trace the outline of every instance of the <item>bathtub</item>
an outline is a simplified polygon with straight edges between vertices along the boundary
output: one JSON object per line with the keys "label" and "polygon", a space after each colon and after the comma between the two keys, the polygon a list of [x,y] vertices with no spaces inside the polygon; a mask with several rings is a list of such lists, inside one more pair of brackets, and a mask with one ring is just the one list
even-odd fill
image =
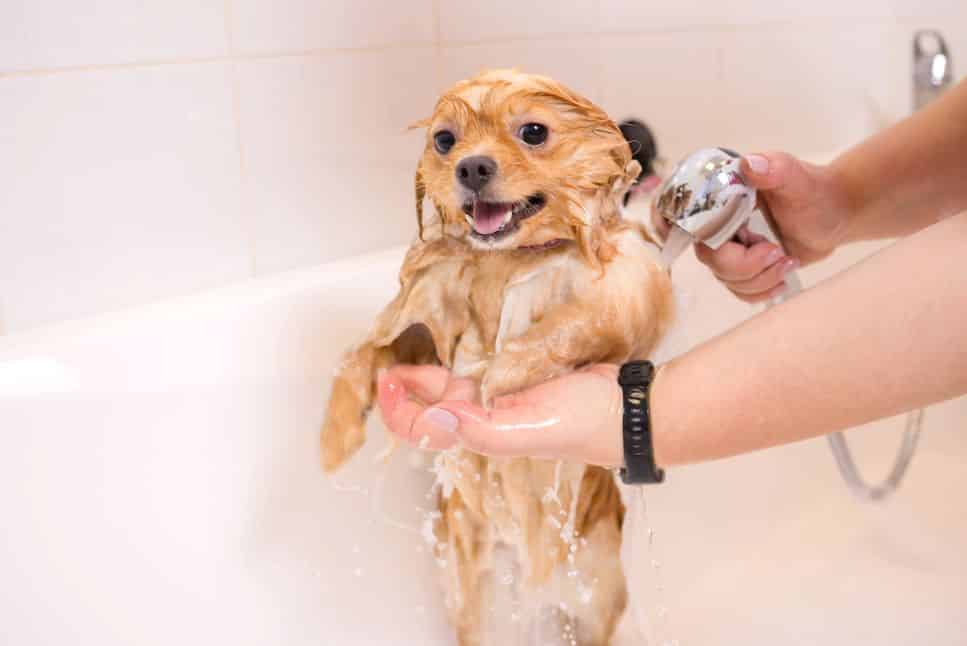
{"label": "bathtub", "polygon": [[[392,297],[403,249],[395,249],[140,308],[0,338],[0,598],[0,644],[166,645],[177,644],[395,645],[454,644],[433,579],[435,567],[419,536],[419,509],[428,507],[429,478],[422,453],[403,449],[381,462],[385,435],[374,419],[367,446],[345,471],[328,480],[318,467],[318,432],[331,374],[340,351],[359,338],[383,303]],[[653,549],[632,541],[628,569],[636,607],[680,644],[858,644],[962,643],[967,627],[967,402],[960,399],[929,409],[920,448],[899,494],[882,505],[869,505],[850,498],[822,438],[722,462],[673,469],[663,486],[646,489],[647,521],[655,533]],[[754,311],[727,296],[689,256],[676,267],[675,281],[686,288],[679,338],[683,348],[729,327]],[[901,420],[889,420],[850,433],[866,471],[883,474],[898,440]],[[822,269],[831,273],[872,250],[859,246]]]}

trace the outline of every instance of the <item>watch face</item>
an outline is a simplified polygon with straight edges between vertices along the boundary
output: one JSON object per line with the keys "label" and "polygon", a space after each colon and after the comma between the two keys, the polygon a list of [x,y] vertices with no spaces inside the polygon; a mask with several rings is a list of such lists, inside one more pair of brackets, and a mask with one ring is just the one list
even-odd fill
{"label": "watch face", "polygon": [[624,385],[647,385],[650,381],[654,372],[654,365],[649,361],[633,361],[625,364],[621,367],[619,375],[619,384]]}

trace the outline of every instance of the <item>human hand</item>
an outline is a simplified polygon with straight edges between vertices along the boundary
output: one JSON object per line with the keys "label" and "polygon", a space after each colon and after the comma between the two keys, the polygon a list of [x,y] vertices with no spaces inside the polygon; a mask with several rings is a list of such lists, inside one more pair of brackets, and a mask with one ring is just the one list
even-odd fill
{"label": "human hand", "polygon": [[504,457],[520,456],[570,460],[609,467],[623,464],[622,425],[622,394],[617,382],[618,366],[600,363],[511,395],[497,397],[489,410],[478,404],[479,388],[475,380],[455,377],[447,369],[437,366],[396,366],[379,376],[378,401],[382,417],[389,430],[408,443],[438,450],[447,449],[459,444],[476,453]]}
{"label": "human hand", "polygon": [[783,291],[785,274],[797,268],[825,258],[836,248],[842,239],[850,209],[846,196],[829,167],[809,164],[784,153],[771,152],[746,156],[741,162],[741,171],[747,182],[758,190],[760,198],[767,202],[786,251],[747,229],[740,230],[736,241],[730,241],[715,251],[703,245],[695,245],[696,255],[737,297],[747,302],[757,302],[770,299]]}

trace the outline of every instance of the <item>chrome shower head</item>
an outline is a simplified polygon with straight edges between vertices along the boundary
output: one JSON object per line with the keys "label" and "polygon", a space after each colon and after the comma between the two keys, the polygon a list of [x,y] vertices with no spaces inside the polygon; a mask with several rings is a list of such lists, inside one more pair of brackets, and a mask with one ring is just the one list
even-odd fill
{"label": "chrome shower head", "polygon": [[705,148],[691,154],[681,161],[659,190],[655,206],[659,215],[671,226],[679,228],[688,234],[692,241],[701,242],[711,248],[716,249],[733,237],[758,209],[755,189],[747,185],[739,169],[741,156],[734,152],[723,148]]}

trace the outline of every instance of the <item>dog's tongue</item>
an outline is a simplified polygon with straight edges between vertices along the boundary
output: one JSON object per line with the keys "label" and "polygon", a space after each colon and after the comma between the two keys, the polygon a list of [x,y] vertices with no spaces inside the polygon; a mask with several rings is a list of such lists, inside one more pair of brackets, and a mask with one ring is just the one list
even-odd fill
{"label": "dog's tongue", "polygon": [[478,200],[474,203],[473,212],[473,228],[478,234],[485,235],[489,235],[498,231],[503,224],[506,216],[512,207],[508,204],[492,203],[483,202]]}

